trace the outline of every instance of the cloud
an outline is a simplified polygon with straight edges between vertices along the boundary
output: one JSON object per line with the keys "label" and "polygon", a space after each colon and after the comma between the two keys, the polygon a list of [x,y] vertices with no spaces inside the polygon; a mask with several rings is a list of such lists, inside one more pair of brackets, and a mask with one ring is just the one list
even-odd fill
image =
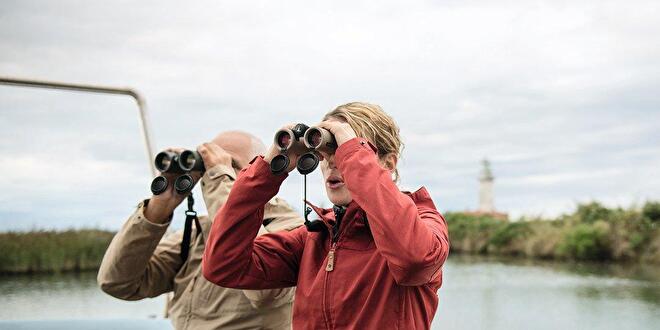
{"label": "cloud", "polygon": [[[226,129],[243,128],[270,142],[273,132],[283,124],[301,121],[314,124],[331,107],[357,99],[381,104],[398,122],[407,146],[401,164],[404,189],[427,185],[442,210],[458,210],[476,207],[479,161],[486,156],[492,161],[496,179],[496,207],[514,214],[556,214],[572,210],[576,201],[595,198],[612,203],[627,203],[660,196],[660,183],[652,170],[660,165],[660,121],[658,85],[660,81],[660,24],[655,15],[660,6],[656,1],[562,1],[467,1],[367,2],[194,2],[61,2],[5,1],[0,6],[0,75],[136,87],[147,97],[156,147],[176,146],[193,147]],[[55,222],[38,221],[46,227],[88,224],[83,218],[105,219],[102,224],[116,229],[130,209],[145,193],[149,180],[144,152],[137,128],[134,102],[129,98],[0,87],[0,148],[9,160],[0,163],[14,173],[1,181],[21,186],[0,192],[0,201],[12,200],[11,190],[25,191],[25,216],[47,218],[47,213],[28,210],[30,205],[49,204],[48,214],[67,214]],[[50,170],[71,183],[80,172],[98,187],[95,192],[79,192],[68,198],[40,200],[35,181],[47,179],[33,173]],[[300,177],[291,176],[281,193],[297,207],[300,197]],[[80,170],[52,158],[73,153],[79,155]],[[18,209],[9,203],[0,208],[0,228],[7,228],[4,214],[16,214]],[[309,194],[321,203],[325,197],[318,176]],[[81,216],[71,213],[70,201],[85,199],[89,207],[76,204]],[[120,188],[128,180],[132,188]]]}

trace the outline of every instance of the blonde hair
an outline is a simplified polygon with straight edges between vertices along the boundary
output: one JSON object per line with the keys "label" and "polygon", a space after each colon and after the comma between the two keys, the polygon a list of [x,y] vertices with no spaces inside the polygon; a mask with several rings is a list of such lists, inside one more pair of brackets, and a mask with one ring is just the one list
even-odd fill
{"label": "blonde hair", "polygon": [[[403,142],[401,141],[399,128],[394,121],[388,114],[384,112],[380,106],[373,104],[358,102],[353,102],[339,106],[325,115],[324,120],[332,118],[340,119],[349,124],[359,137],[365,138],[374,144],[378,150],[378,155],[381,159],[389,154],[393,154],[400,158],[403,148]],[[397,167],[394,170],[394,181],[398,181],[400,177]]]}

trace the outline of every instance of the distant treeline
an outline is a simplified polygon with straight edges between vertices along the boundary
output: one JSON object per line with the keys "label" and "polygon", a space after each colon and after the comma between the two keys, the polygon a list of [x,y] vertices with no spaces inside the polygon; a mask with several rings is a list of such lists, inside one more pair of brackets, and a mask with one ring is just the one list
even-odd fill
{"label": "distant treeline", "polygon": [[8,274],[13,273],[31,273],[77,271],[94,270],[99,268],[102,258],[114,234],[113,232],[96,230],[69,230],[67,231],[48,231],[14,232],[0,233],[0,273]]}
{"label": "distant treeline", "polygon": [[596,202],[579,205],[573,214],[563,215],[555,219],[522,219],[511,222],[500,220],[485,216],[479,217],[458,213],[449,213],[445,215],[448,222],[452,253],[467,253],[501,255],[513,255],[533,258],[575,260],[606,261],[637,261],[660,264],[660,202],[648,202],[640,208],[607,208]]}
{"label": "distant treeline", "polygon": [[[448,222],[452,253],[466,253],[521,256],[534,258],[576,260],[611,261],[638,261],[660,264],[660,202],[648,202],[641,208],[606,208],[597,202],[579,205],[574,213],[561,216],[556,219],[522,219],[512,222],[495,219],[485,216],[479,217],[450,212],[445,215]],[[97,270],[115,232],[96,230],[70,230],[64,231],[0,232],[0,274],[54,272]]]}

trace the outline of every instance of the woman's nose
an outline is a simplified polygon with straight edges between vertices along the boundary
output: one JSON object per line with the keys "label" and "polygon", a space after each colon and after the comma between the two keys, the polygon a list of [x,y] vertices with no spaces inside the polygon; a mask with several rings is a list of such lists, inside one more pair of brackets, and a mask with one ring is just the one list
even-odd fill
{"label": "woman's nose", "polygon": [[327,163],[328,168],[334,169],[335,168],[334,155],[335,154],[325,154],[324,152],[323,157],[324,159]]}

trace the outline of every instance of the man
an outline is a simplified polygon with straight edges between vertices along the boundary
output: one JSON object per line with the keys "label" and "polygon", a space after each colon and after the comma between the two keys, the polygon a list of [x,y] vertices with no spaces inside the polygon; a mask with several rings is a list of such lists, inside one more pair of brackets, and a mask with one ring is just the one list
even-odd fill
{"label": "man", "polygon": [[[208,281],[202,276],[201,263],[205,242],[216,212],[224,204],[238,172],[247,166],[252,159],[265,151],[264,145],[254,136],[241,132],[226,132],[221,134],[210,143],[205,143],[197,148],[207,169],[201,178],[202,192],[210,217],[200,217],[201,235],[196,229],[192,229],[188,255],[185,261],[181,255],[183,232],[178,232],[163,237],[172,219],[173,210],[187,197],[176,193],[170,183],[167,191],[142,202],[113,239],[104,257],[98,275],[98,282],[103,291],[119,299],[134,300],[157,296],[172,291],[174,296],[168,302],[168,315],[177,329],[290,329],[293,289],[281,289],[254,291],[222,288]],[[304,222],[282,199],[274,198],[269,203],[264,213],[264,222],[259,234],[281,230],[293,230]],[[176,175],[164,173],[169,183],[174,182]],[[195,182],[200,179],[200,173],[192,173]],[[176,152],[181,150],[169,149]]]}

